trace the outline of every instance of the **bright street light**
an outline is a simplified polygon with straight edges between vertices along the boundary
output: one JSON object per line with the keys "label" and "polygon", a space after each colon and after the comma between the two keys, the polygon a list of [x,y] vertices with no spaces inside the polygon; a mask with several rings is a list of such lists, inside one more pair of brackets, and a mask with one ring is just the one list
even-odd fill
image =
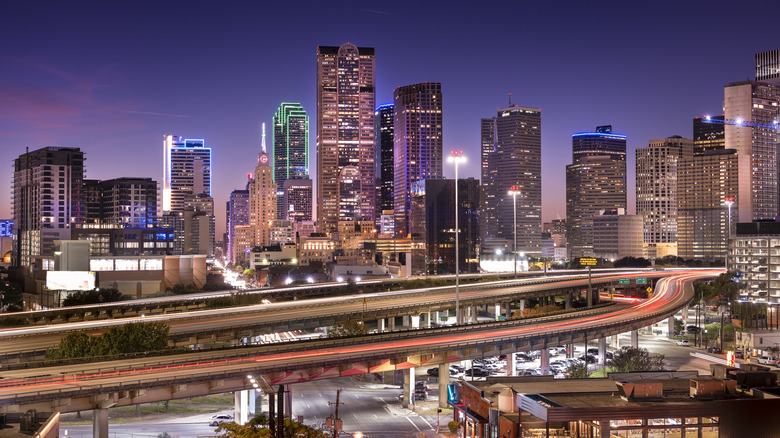
{"label": "bright street light", "polygon": [[459,234],[458,211],[459,207],[458,196],[458,167],[460,163],[465,163],[466,161],[463,150],[451,150],[446,162],[453,163],[455,167],[455,186],[454,190],[455,194],[455,257],[456,283],[456,324],[461,324],[461,315],[459,303]]}

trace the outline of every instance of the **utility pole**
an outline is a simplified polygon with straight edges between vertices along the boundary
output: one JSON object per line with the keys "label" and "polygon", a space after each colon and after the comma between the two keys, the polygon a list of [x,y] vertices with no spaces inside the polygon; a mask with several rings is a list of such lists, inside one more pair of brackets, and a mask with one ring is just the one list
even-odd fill
{"label": "utility pole", "polygon": [[339,405],[344,403],[340,403],[340,392],[343,390],[338,388],[336,396],[336,403],[328,402],[329,406],[335,404],[335,410],[334,417],[330,417],[326,420],[328,420],[328,426],[332,426],[333,430],[333,438],[337,438],[338,434],[342,427],[342,422],[338,415]]}

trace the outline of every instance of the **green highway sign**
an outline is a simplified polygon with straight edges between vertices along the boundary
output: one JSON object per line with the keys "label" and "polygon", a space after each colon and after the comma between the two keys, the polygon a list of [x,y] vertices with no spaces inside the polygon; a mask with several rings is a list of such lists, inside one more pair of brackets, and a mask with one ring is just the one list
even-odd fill
{"label": "green highway sign", "polygon": [[630,284],[630,278],[619,278],[619,284],[623,285],[624,284]]}
{"label": "green highway sign", "polygon": [[640,285],[641,284],[647,284],[647,278],[645,277],[637,277],[636,280],[636,284]]}

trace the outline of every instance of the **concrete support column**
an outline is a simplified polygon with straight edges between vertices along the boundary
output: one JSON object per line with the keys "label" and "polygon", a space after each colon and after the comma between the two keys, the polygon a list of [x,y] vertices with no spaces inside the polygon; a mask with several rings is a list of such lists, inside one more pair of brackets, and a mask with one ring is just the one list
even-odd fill
{"label": "concrete support column", "polygon": [[432,327],[433,325],[434,320],[433,317],[433,312],[429,312],[431,311],[427,312],[426,320],[427,324],[426,326],[428,327]]}
{"label": "concrete support column", "polygon": [[565,309],[570,309],[572,306],[572,294],[571,292],[567,292],[565,296]]}
{"label": "concrete support column", "polygon": [[543,375],[547,375],[549,370],[549,351],[545,345],[540,351],[540,366],[541,374]]}
{"label": "concrete support column", "polygon": [[403,392],[403,407],[408,408],[414,404],[415,382],[415,368],[414,367],[403,370],[404,377]]}
{"label": "concrete support column", "polygon": [[511,302],[508,302],[503,304],[504,306],[504,314],[506,315],[506,319],[508,320],[512,319],[512,313]]}
{"label": "concrete support column", "polygon": [[667,320],[668,339],[674,339],[675,320],[674,316],[670,316]]}
{"label": "concrete support column", "polygon": [[108,438],[108,428],[109,422],[108,415],[108,411],[107,407],[102,409],[93,409],[93,438]]}
{"label": "concrete support column", "polygon": [[249,406],[249,390],[242,390],[240,391],[234,391],[234,419],[237,424],[242,425],[246,424],[248,422]]}
{"label": "concrete support column", "polygon": [[291,385],[287,384],[289,385],[285,385],[284,401],[285,411],[285,416],[291,419],[295,418],[292,414],[292,404],[293,398],[291,389]]}
{"label": "concrete support column", "polygon": [[525,308],[526,301],[525,299],[521,299],[520,301],[519,299],[519,308],[520,312],[523,312]]}
{"label": "concrete support column", "polygon": [[607,364],[606,363],[606,337],[602,337],[598,339],[598,364],[603,365]]}
{"label": "concrete support column", "polygon": [[449,364],[445,363],[439,365],[439,406],[441,408],[447,408],[448,389],[449,381],[450,381]]}
{"label": "concrete support column", "polygon": [[420,327],[420,321],[421,319],[420,315],[413,315],[410,317],[411,321],[411,327],[415,329],[419,329]]}
{"label": "concrete support column", "polygon": [[503,306],[499,303],[496,303],[494,306],[494,312],[495,320],[499,320],[501,318],[499,318],[502,314],[501,307]]}
{"label": "concrete support column", "polygon": [[639,348],[638,331],[636,330],[632,330],[631,333],[631,346],[634,348]]}
{"label": "concrete support column", "polygon": [[574,344],[572,343],[570,343],[566,345],[566,357],[569,358],[574,358],[575,356],[575,351]]}
{"label": "concrete support column", "polygon": [[402,316],[402,326],[405,327],[409,327],[410,325],[410,317],[409,315],[406,315]]}
{"label": "concrete support column", "polygon": [[386,319],[382,318],[377,320],[377,328],[379,333],[386,331]]}
{"label": "concrete support column", "polygon": [[517,375],[516,364],[516,359],[515,354],[516,353],[512,352],[508,354],[507,355],[507,375],[510,376],[515,376]]}
{"label": "concrete support column", "polygon": [[612,344],[615,349],[619,349],[619,335],[613,335]]}
{"label": "concrete support column", "polygon": [[249,415],[255,415],[258,413],[256,405],[256,398],[259,392],[256,390],[249,390],[248,399],[249,397],[249,402],[248,411]]}

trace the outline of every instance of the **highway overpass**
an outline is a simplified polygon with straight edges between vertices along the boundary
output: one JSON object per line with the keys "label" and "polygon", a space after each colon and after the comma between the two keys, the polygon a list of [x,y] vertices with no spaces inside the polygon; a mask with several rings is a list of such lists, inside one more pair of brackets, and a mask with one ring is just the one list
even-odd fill
{"label": "highway overpass", "polygon": [[[260,376],[273,385],[374,372],[407,369],[423,365],[444,364],[471,358],[540,348],[582,342],[586,339],[597,339],[637,329],[671,316],[693,298],[692,281],[717,276],[721,271],[675,272],[657,284],[656,291],[650,299],[604,312],[591,310],[580,316],[569,315],[529,321],[514,321],[381,333],[365,336],[329,339],[237,348],[222,352],[198,352],[161,357],[129,359],[111,362],[4,371],[0,383],[0,412],[17,412],[32,408],[42,411],[58,410],[62,412],[118,406],[254,388],[253,380]],[[449,376],[445,367],[440,376]]]}

